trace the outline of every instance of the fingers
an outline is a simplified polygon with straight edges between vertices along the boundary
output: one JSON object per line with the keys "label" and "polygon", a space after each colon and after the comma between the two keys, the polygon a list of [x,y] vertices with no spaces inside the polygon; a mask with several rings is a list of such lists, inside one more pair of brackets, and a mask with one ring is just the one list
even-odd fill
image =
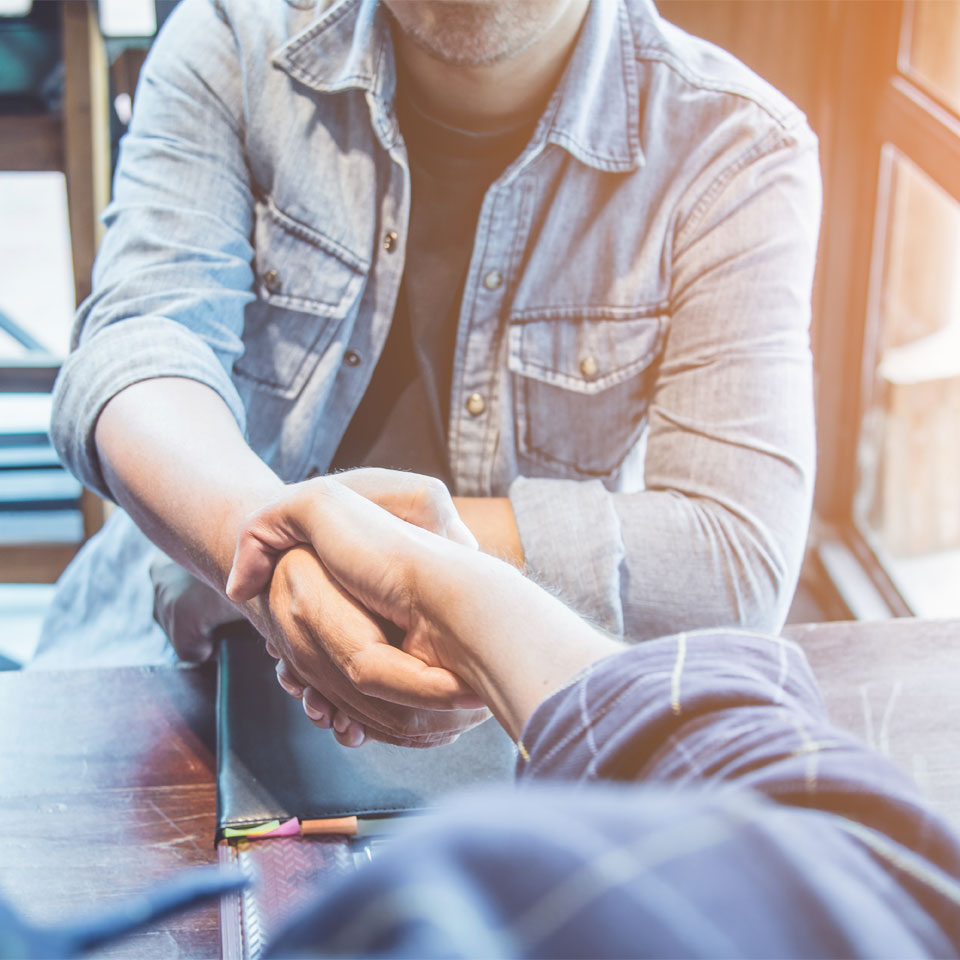
{"label": "fingers", "polygon": [[445,484],[435,477],[376,468],[363,468],[336,474],[335,479],[401,519],[434,533],[477,550],[478,542],[460,516]]}
{"label": "fingers", "polygon": [[290,666],[282,659],[278,659],[276,667],[277,678],[280,685],[289,695],[301,700],[305,714],[314,725],[322,729],[333,729],[335,738],[345,747],[360,747],[367,739],[366,730],[363,724],[353,719],[347,714],[334,708],[333,704],[311,687],[304,684]]}
{"label": "fingers", "polygon": [[315,725],[324,729],[330,729],[336,710],[331,702],[311,687],[304,688],[302,703],[304,711],[308,717]]}
{"label": "fingers", "polygon": [[377,644],[362,649],[356,653],[350,665],[349,674],[357,690],[364,694],[408,707],[433,710],[478,709],[484,705],[468,685],[452,672],[441,667],[429,666],[421,660],[387,644]]}
{"label": "fingers", "polygon": [[[397,571],[409,566],[409,561],[383,562],[383,553],[395,558],[413,532],[414,541],[427,542],[426,553],[432,553],[436,543],[444,560],[448,552],[462,550],[428,533],[416,530],[347,488],[331,483],[337,490],[334,508],[322,509],[323,534],[329,544],[337,544],[336,556],[357,570],[358,597],[343,586],[308,547],[298,546],[285,552],[272,579],[266,605],[264,633],[269,635],[268,653],[278,655],[277,680],[288,694],[300,699],[305,713],[315,725],[331,728],[339,742],[351,746],[373,739],[423,746],[442,741],[476,720],[459,713],[481,713],[481,702],[463,681],[443,667],[428,643],[422,645],[423,657],[391,645],[377,617],[363,603],[364,595],[392,595],[398,622],[411,616],[411,603],[396,591]],[[370,531],[362,528],[366,514],[372,513],[379,536],[370,546]]]}
{"label": "fingers", "polygon": [[347,714],[339,711],[334,714],[333,727],[335,737],[343,746],[352,747],[361,747],[366,740],[366,732],[363,726],[350,718]]}
{"label": "fingers", "polygon": [[[383,559],[383,551],[377,549],[377,538],[386,518],[377,510],[362,510],[346,493],[357,494],[368,507],[373,504],[403,521],[473,549],[478,549],[477,541],[461,518],[444,484],[434,478],[370,468],[297,484],[280,500],[252,514],[240,527],[233,564],[226,586],[227,595],[237,603],[250,600],[265,588],[282,551],[298,544],[311,544],[322,558],[329,558],[332,542],[340,549],[341,542],[329,536],[331,527],[353,526],[353,546],[367,555],[367,563]],[[350,520],[334,524],[331,514],[341,512],[343,507]],[[338,509],[332,511],[332,501],[336,502]],[[394,527],[394,537],[401,533]]]}
{"label": "fingers", "polygon": [[335,738],[345,747],[360,747],[367,739],[365,726],[344,712],[335,709],[332,703],[313,688],[304,684],[298,677],[293,669],[282,659],[278,659],[276,667],[277,678],[280,685],[288,694],[301,700],[305,714],[316,727],[323,729],[333,729]]}
{"label": "fingers", "polygon": [[276,673],[277,679],[281,687],[290,695],[298,699],[302,697],[307,686],[297,675],[285,660],[279,659],[276,665]]}
{"label": "fingers", "polygon": [[[355,686],[359,692],[408,707],[445,711],[461,709],[480,709],[485,705],[457,676],[442,668],[426,666],[422,661],[390,646],[380,645],[383,655],[375,656],[365,653],[358,655],[358,671]],[[341,710],[336,709],[329,700],[302,680],[285,660],[277,659],[276,672],[278,683],[289,695],[302,700],[305,713],[316,725],[326,729],[332,727],[344,745],[357,746],[365,740],[365,726]]]}

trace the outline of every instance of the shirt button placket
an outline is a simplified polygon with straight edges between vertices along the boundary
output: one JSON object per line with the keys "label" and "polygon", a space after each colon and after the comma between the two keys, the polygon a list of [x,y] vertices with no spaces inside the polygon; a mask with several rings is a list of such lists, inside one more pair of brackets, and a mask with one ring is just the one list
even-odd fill
{"label": "shirt button placket", "polygon": [[[477,418],[484,414],[486,410],[486,402],[482,394],[475,392],[468,396],[465,406],[471,417]],[[500,288],[503,282],[503,277],[500,271],[496,269],[491,269],[483,276],[482,283],[486,290],[491,291],[495,291]]]}
{"label": "shirt button placket", "polygon": [[503,279],[502,275],[498,270],[494,269],[486,273],[483,279],[483,284],[486,289],[490,291],[495,291],[502,285]]}
{"label": "shirt button placket", "polygon": [[[489,378],[494,371],[468,363],[467,383],[474,387],[463,402],[468,418],[461,428],[464,444],[461,448],[460,467],[464,470],[463,479],[469,488],[478,495],[484,488],[483,475],[491,465],[486,462],[489,454],[486,450],[487,437],[490,424],[485,422],[488,411],[487,395],[482,391],[490,385]],[[499,314],[505,276],[498,268],[490,268],[480,276],[480,308],[485,320],[473,336],[483,338],[485,344],[475,343],[470,353],[476,361],[482,353],[487,353],[494,333],[489,324],[496,325],[496,318]]]}

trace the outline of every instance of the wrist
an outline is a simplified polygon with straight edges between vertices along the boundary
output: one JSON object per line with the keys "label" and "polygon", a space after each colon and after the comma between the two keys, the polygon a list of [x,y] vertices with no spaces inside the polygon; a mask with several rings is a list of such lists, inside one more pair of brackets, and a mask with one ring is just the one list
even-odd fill
{"label": "wrist", "polygon": [[447,668],[458,674],[481,697],[510,735],[517,739],[525,723],[539,704],[592,662],[622,650],[621,644],[592,628],[565,605],[504,562],[480,553],[444,558],[439,550],[434,562],[415,569],[414,576],[429,577],[429,590],[415,589],[416,595],[430,597],[430,609],[421,612],[435,626],[437,641]]}

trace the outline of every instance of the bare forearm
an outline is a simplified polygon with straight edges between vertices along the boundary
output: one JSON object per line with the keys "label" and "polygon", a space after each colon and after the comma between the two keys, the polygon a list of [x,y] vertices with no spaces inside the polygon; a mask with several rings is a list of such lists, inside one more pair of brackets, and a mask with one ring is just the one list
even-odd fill
{"label": "bare forearm", "polygon": [[440,629],[453,640],[447,647],[453,660],[445,665],[463,677],[493,711],[498,720],[514,738],[518,738],[530,714],[544,700],[590,664],[623,649],[622,645],[589,625],[557,599],[501,561],[475,554],[471,557],[460,550],[457,565],[448,567],[445,595],[433,594]]}
{"label": "bare forearm", "polygon": [[112,398],[98,420],[95,437],[104,475],[117,502],[126,509],[149,537],[179,563],[221,591],[232,560],[238,525],[244,516],[282,491],[283,483],[247,445],[225,403],[213,390],[193,380],[166,378],[139,382]]}

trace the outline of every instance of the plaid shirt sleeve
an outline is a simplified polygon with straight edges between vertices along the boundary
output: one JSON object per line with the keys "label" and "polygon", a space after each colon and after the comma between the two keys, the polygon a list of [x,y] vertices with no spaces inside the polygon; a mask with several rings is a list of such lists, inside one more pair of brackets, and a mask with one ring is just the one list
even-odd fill
{"label": "plaid shirt sleeve", "polygon": [[792,642],[735,631],[708,631],[654,640],[598,662],[538,707],[523,733],[518,788],[462,796],[382,851],[370,866],[327,895],[273,946],[274,956],[306,950],[339,955],[567,957],[602,956],[956,956],[960,947],[960,848],[950,828],[926,807],[913,784],[889,762],[830,725],[804,653]]}

